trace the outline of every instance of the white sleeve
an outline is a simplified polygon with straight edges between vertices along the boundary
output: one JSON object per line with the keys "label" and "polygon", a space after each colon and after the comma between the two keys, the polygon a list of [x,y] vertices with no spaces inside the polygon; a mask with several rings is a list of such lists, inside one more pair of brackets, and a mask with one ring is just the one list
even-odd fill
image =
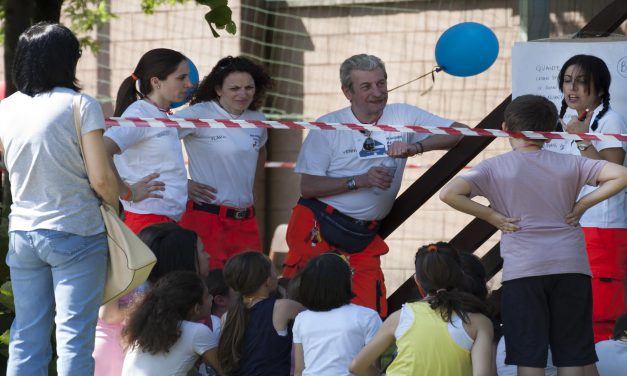
{"label": "white sleeve", "polygon": [[372,339],[379,329],[382,324],[382,322],[379,316],[375,311],[371,310],[366,318],[365,327],[365,343],[368,344]]}
{"label": "white sleeve", "polygon": [[[613,111],[608,111],[599,121],[600,125],[595,132],[600,133],[608,133],[623,134],[627,133],[627,124],[621,115]],[[605,140],[603,141],[592,141],[595,148],[599,151],[610,148],[621,148],[621,147],[627,151],[627,142],[623,142],[618,140]]]}
{"label": "white sleeve", "polygon": [[80,107],[81,121],[81,134],[83,135],[89,132],[99,129],[105,130],[104,117],[100,104],[93,98],[89,96],[85,95],[81,95]]}
{"label": "white sleeve", "polygon": [[[194,110],[197,105],[193,105],[176,112],[170,117],[181,118],[200,118],[200,115]],[[194,133],[198,129],[194,128],[178,128],[178,134],[180,140]]]}
{"label": "white sleeve", "polygon": [[300,328],[302,319],[301,313],[300,313],[296,316],[295,321],[292,329],[293,339],[293,343],[302,343],[301,332]]}
{"label": "white sleeve", "polygon": [[207,351],[218,346],[219,336],[213,333],[208,327],[203,324],[199,324],[194,326],[194,334],[193,338],[192,347],[195,353],[201,355]]}
{"label": "white sleeve", "polygon": [[311,130],[307,136],[301,148],[296,164],[295,171],[296,173],[320,176],[326,176],[328,168],[333,157],[333,151],[330,136],[339,131],[316,130]]}
{"label": "white sleeve", "polygon": [[110,128],[106,131],[104,135],[114,141],[119,148],[123,152],[131,147],[136,144],[144,140],[146,136],[148,131],[155,129],[155,128],[127,127],[115,126]]}

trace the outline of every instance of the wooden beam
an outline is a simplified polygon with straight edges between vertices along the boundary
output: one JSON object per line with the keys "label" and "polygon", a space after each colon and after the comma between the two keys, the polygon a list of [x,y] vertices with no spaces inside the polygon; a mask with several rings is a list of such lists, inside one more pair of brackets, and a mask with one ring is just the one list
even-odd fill
{"label": "wooden beam", "polygon": [[[466,165],[466,158],[457,154],[468,152],[472,155],[471,160],[490,143],[492,139],[484,145],[472,140],[465,139],[447,153],[431,168],[405,191],[402,195],[398,197],[390,213],[383,222],[380,233],[383,238],[387,237],[432,196],[453,176]],[[627,18],[627,0],[615,0],[593,17],[574,37],[589,36],[604,36],[615,31]],[[450,241],[455,247],[465,251],[473,251],[493,234],[495,229],[485,222],[475,219]],[[412,277],[410,278],[388,297],[388,312],[393,312],[400,309],[401,305],[409,300],[419,297]],[[482,259],[489,279],[493,277],[502,267],[502,260],[500,256],[500,244],[496,244]],[[476,128],[498,128],[503,118],[503,112],[505,108],[511,101],[511,94],[480,123]],[[436,173],[435,169],[443,169]],[[448,180],[442,181],[446,176]]]}

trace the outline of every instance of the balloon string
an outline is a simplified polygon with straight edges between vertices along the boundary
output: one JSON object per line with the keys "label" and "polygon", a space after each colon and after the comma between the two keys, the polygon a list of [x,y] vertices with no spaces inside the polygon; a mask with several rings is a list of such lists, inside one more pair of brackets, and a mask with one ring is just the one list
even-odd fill
{"label": "balloon string", "polygon": [[[443,68],[439,66],[435,66],[434,69],[418,77],[400,85],[388,90],[388,92],[390,92],[397,89],[407,85],[427,76],[431,75],[433,84],[435,81],[435,77],[434,73],[439,72],[443,70]],[[431,90],[432,87],[431,87],[423,93],[423,94]]]}

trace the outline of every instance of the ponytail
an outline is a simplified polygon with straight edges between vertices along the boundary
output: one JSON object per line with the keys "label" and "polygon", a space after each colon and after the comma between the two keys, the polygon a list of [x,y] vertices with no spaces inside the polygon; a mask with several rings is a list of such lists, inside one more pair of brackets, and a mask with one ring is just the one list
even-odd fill
{"label": "ponytail", "polygon": [[136,80],[132,76],[128,76],[122,83],[119,88],[116,99],[116,104],[114,112],[114,116],[117,117],[121,116],[128,107],[134,102],[139,99],[143,98],[143,95],[137,91],[136,86]]}
{"label": "ponytail", "polygon": [[221,331],[218,347],[218,357],[223,371],[227,376],[235,373],[238,369],[243,350],[245,333],[250,319],[250,310],[243,299],[252,297],[260,289],[272,274],[272,263],[266,255],[258,252],[244,252],[230,258],[226,263],[223,269],[224,278],[227,285],[237,292],[237,297],[226,314],[226,319]]}
{"label": "ponytail", "polygon": [[602,101],[603,107],[596,117],[590,128],[591,128],[592,131],[596,131],[598,127],[598,123],[601,118],[606,114],[609,109],[610,96],[609,92],[608,92],[603,95]]}
{"label": "ponytail", "polygon": [[[559,119],[563,119],[564,116],[568,107],[566,102],[565,99],[562,99],[561,106],[559,114]],[[559,132],[563,132],[564,130],[561,122],[559,121],[557,122],[556,131]]]}
{"label": "ponytail", "polygon": [[458,251],[448,243],[440,242],[421,247],[416,254],[415,261],[416,280],[427,294],[427,301],[431,308],[439,312],[444,320],[450,322],[455,312],[464,322],[468,322],[468,313],[481,313],[489,316],[487,305],[474,295],[462,291],[465,287],[465,276],[462,269],[462,264]]}
{"label": "ponytail", "polygon": [[152,92],[152,88],[150,80],[154,77],[164,81],[172,73],[176,70],[179,64],[187,59],[184,55],[177,51],[164,48],[158,48],[146,52],[140,59],[132,74],[125,79],[120,86],[117,96],[114,116],[121,116],[126,109],[134,102],[139,99],[143,98]]}
{"label": "ponytail", "polygon": [[250,312],[243,301],[243,297],[238,293],[238,295],[228,311],[224,325],[221,330],[218,347],[218,359],[222,369],[226,375],[234,374],[238,369],[241,356],[243,349],[245,332],[250,318]]}
{"label": "ponytail", "polygon": [[487,305],[474,295],[454,289],[450,290],[440,289],[434,295],[427,298],[428,303],[433,310],[438,311],[444,321],[451,322],[453,313],[457,314],[461,318],[463,322],[468,323],[468,313],[480,313],[490,317],[490,311]]}

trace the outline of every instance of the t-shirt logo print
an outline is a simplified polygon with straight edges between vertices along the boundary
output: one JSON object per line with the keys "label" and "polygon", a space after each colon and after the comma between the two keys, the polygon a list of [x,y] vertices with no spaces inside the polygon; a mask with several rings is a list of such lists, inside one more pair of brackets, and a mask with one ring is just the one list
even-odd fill
{"label": "t-shirt logo print", "polygon": [[374,143],[374,147],[373,149],[369,151],[364,149],[360,150],[359,153],[360,158],[369,157],[380,155],[385,155],[386,153],[386,146],[382,143],[379,141],[375,139],[373,139]]}

